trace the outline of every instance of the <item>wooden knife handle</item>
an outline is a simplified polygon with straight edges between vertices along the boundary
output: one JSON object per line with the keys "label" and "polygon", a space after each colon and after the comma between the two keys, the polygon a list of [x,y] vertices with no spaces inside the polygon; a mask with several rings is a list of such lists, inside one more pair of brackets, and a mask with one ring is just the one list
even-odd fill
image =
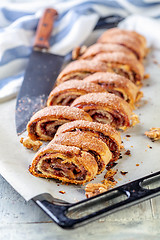
{"label": "wooden knife handle", "polygon": [[41,17],[39,21],[34,44],[34,47],[37,47],[43,49],[43,48],[47,49],[51,46],[49,44],[49,40],[52,30],[52,26],[53,28],[54,21],[58,15],[57,11],[56,10],[51,8],[47,8],[44,12],[43,16]]}

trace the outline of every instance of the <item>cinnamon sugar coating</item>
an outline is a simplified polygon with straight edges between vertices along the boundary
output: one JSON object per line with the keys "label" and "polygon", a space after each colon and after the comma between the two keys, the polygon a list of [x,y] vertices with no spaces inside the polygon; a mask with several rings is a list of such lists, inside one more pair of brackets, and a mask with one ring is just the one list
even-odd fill
{"label": "cinnamon sugar coating", "polygon": [[39,111],[33,115],[29,122],[27,126],[28,136],[33,140],[38,140],[38,139],[42,140],[47,141],[52,139],[58,127],[63,124],[70,121],[79,120],[83,120],[92,121],[91,117],[85,112],[83,110],[69,107],[67,106],[49,106]]}
{"label": "cinnamon sugar coating", "polygon": [[121,141],[121,137],[119,132],[114,129],[114,128],[107,124],[103,124],[95,122],[90,122],[82,120],[79,120],[68,123],[67,123],[58,128],[55,138],[60,135],[67,132],[80,132],[80,131],[89,133],[105,142],[109,148],[112,153],[112,161],[114,161],[118,159],[120,153]]}
{"label": "cinnamon sugar coating", "polygon": [[124,30],[116,28],[112,28],[112,29],[105,31],[98,40],[98,42],[103,43],[114,43],[122,45],[128,48],[129,49],[136,55],[138,59],[142,60],[145,56],[147,52],[146,45],[146,39],[141,35],[136,32],[132,31]]}
{"label": "cinnamon sugar coating", "polygon": [[102,140],[97,138],[92,134],[91,134],[88,132],[82,132],[78,131],[80,132],[67,132],[60,134],[57,136],[52,140],[54,143],[69,146],[74,146],[79,148],[83,150],[84,151],[86,151],[93,155],[96,161],[98,166],[98,170],[97,174],[100,174],[105,168],[107,164],[108,164],[112,157],[112,155],[108,147]]}
{"label": "cinnamon sugar coating", "polygon": [[71,105],[72,102],[78,97],[85,94],[92,92],[104,92],[105,90],[100,86],[96,84],[83,81],[74,79],[75,80],[70,80],[60,84],[52,90],[48,98],[47,105],[47,106],[58,105]]}
{"label": "cinnamon sugar coating", "polygon": [[109,93],[89,93],[78,98],[72,103],[71,107],[76,107],[82,109],[88,113],[89,113],[93,120],[93,121],[97,121],[103,123],[108,123],[113,126],[117,128],[119,128],[124,126],[129,127],[130,125],[130,121],[132,113],[132,111],[129,105],[129,104],[119,97],[113,94]]}
{"label": "cinnamon sugar coating", "polygon": [[79,149],[79,148],[75,147],[60,145],[56,144],[51,141],[47,146],[38,151],[34,158],[31,166],[29,170],[33,175],[37,177],[50,178],[58,179],[64,182],[67,182],[77,184],[83,184],[88,181],[89,181],[97,174],[98,168],[97,163],[92,155]]}
{"label": "cinnamon sugar coating", "polygon": [[73,79],[80,79],[80,80],[89,75],[96,72],[106,72],[108,69],[108,67],[102,62],[95,60],[90,61],[84,60],[78,60],[70,63],[62,70],[57,79],[57,84],[59,84],[65,81],[67,81]]}
{"label": "cinnamon sugar coating", "polygon": [[94,44],[87,48],[83,55],[79,58],[82,59],[91,59],[95,56],[101,53],[107,53],[118,52],[122,52],[134,58],[136,58],[134,53],[130,50],[124,46],[113,43],[98,43]]}
{"label": "cinnamon sugar coating", "polygon": [[[120,68],[125,72],[132,72],[134,80],[134,82],[142,80],[144,75],[144,68],[142,64],[137,60],[122,52],[114,52],[112,53],[103,53],[96,56],[96,57],[92,59],[97,61],[101,61],[106,63],[106,66],[108,63],[108,67],[111,67],[112,69],[116,68]],[[121,64],[116,66],[115,64]],[[123,65],[125,66],[122,66]]]}
{"label": "cinnamon sugar coating", "polygon": [[[126,101],[132,105],[137,101],[137,97],[139,93],[139,88],[132,82],[128,79],[120,75],[113,73],[108,73],[110,72],[104,73],[105,72],[100,72],[91,75],[84,79],[84,81],[91,83],[95,83],[99,85],[108,91],[108,92],[113,93],[121,97],[126,100]],[[121,93],[121,95],[119,94],[117,93]]]}

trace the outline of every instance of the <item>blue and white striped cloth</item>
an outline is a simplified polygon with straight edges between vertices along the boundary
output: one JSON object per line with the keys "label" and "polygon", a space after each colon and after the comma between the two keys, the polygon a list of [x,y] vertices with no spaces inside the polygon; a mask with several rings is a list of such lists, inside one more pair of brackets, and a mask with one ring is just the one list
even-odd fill
{"label": "blue and white striped cloth", "polygon": [[[133,29],[145,35],[145,36],[152,35],[151,43],[156,44],[160,47],[160,25],[159,21],[160,17],[160,0],[67,0],[47,0],[38,2],[15,4],[17,3],[4,5],[0,7],[0,101],[4,101],[16,96],[23,79],[24,73],[32,48],[36,28],[40,17],[46,7],[53,7],[58,10],[59,16],[55,23],[50,42],[51,47],[50,52],[62,55],[64,55],[71,51],[74,47],[83,43],[93,30],[97,23],[100,17],[104,17],[113,14],[117,14],[123,17],[126,17],[135,14],[120,24],[120,27],[128,29]],[[153,17],[157,20],[152,20]]]}

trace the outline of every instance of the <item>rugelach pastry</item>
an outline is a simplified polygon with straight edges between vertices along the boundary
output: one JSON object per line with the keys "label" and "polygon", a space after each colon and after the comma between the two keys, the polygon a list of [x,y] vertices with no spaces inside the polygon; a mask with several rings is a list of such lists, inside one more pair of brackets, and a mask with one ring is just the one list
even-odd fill
{"label": "rugelach pastry", "polygon": [[132,82],[128,79],[120,75],[113,73],[108,73],[110,72],[104,73],[105,72],[100,72],[91,75],[84,79],[84,82],[93,83],[97,84],[110,93],[114,93],[116,95],[120,97],[130,104],[133,108],[135,102],[140,99],[143,95],[142,92],[139,91],[139,87],[138,87]]}
{"label": "rugelach pastry", "polygon": [[112,155],[107,145],[100,139],[99,139],[95,136],[89,132],[75,131],[77,132],[67,132],[60,134],[53,139],[52,142],[63,145],[68,146],[74,146],[80,148],[80,149],[89,153],[94,157],[97,163],[98,167],[97,175],[98,174],[100,174],[105,168],[107,164],[108,164],[112,157]]}
{"label": "rugelach pastry", "polygon": [[91,47],[86,48],[85,52],[78,58],[80,59],[89,60],[93,58],[95,56],[101,53],[107,53],[118,52],[122,52],[134,58],[136,58],[135,54],[132,51],[125,47],[121,45],[112,43],[107,43],[105,44],[101,43],[97,43],[90,46]]}
{"label": "rugelach pastry", "polygon": [[70,80],[66,82],[62,83],[53,89],[48,97],[47,106],[57,105],[70,106],[75,99],[80,96],[88,93],[95,92],[105,92],[105,89],[99,85],[94,83],[78,80],[73,79],[75,80]]}
{"label": "rugelach pastry", "polygon": [[132,31],[124,30],[117,28],[113,28],[106,31],[102,34],[98,40],[99,43],[112,43],[119,44],[123,46],[124,46],[133,52],[138,59],[141,60],[146,56],[147,50],[146,45],[146,41],[145,37],[141,35],[136,32]]}
{"label": "rugelach pastry", "polygon": [[90,93],[80,97],[75,100],[74,101],[71,106],[76,107],[82,109],[88,113],[90,115],[94,122],[97,122],[105,124],[109,124],[117,129],[121,128],[122,127],[130,127],[131,125],[131,117],[133,113],[132,112],[131,108],[128,103],[121,98],[111,93]]}
{"label": "rugelach pastry", "polygon": [[114,52],[110,53],[103,53],[99,54],[92,59],[98,62],[102,62],[105,63],[108,68],[112,69],[112,71],[129,79],[134,83],[136,84],[140,84],[141,80],[143,79],[144,73],[144,68],[141,62],[140,62],[132,57],[129,56],[122,52]]}
{"label": "rugelach pastry", "polygon": [[91,117],[84,111],[80,109],[73,108],[66,106],[49,106],[39,111],[33,115],[29,122],[27,126],[28,136],[29,137],[33,140],[42,140],[47,141],[52,140],[56,132],[58,127],[67,122],[73,121],[76,120],[83,120],[92,121]]}
{"label": "rugelach pastry", "polygon": [[57,79],[57,85],[63,82],[73,79],[82,80],[86,77],[96,72],[107,72],[109,68],[106,65],[106,64],[101,61],[91,60],[93,61],[82,60],[78,60],[70,63],[62,70]]}
{"label": "rugelach pastry", "polygon": [[98,139],[103,141],[108,147],[112,154],[112,159],[109,161],[115,161],[119,158],[121,145],[121,140],[120,133],[114,129],[114,128],[107,124],[103,124],[95,122],[90,122],[82,120],[78,120],[76,121],[70,122],[65,124],[58,128],[57,132],[55,136],[55,139],[63,134],[68,133],[76,132],[79,133],[86,133],[95,137]]}
{"label": "rugelach pastry", "polygon": [[75,147],[60,145],[58,145],[51,141],[47,146],[43,148],[38,151],[34,158],[31,166],[29,170],[33,175],[37,177],[48,178],[53,178],[65,182],[77,184],[83,184],[93,179],[97,173],[98,169],[98,166],[96,161],[92,154],[89,153],[84,151],[79,148]]}

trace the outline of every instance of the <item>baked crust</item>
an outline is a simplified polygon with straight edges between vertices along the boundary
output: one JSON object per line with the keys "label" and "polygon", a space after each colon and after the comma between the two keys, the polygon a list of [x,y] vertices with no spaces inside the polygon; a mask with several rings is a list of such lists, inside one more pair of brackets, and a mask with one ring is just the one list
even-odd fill
{"label": "baked crust", "polygon": [[107,124],[103,124],[95,122],[91,122],[82,120],[78,120],[68,123],[67,123],[58,128],[55,138],[62,134],[66,133],[67,132],[86,132],[93,135],[95,137],[102,140],[107,145],[110,150],[112,154],[112,161],[116,161],[119,157],[121,145],[121,137],[119,132],[114,129],[114,128]]}
{"label": "baked crust", "polygon": [[79,148],[84,151],[88,152],[93,155],[96,161],[98,166],[98,170],[97,174],[100,174],[105,168],[107,164],[108,164],[112,157],[112,155],[108,147],[102,140],[97,138],[92,134],[89,132],[84,132],[78,131],[80,132],[67,132],[60,134],[57,136],[52,140],[54,143],[69,146],[74,146]]}
{"label": "baked crust", "polygon": [[119,97],[113,94],[104,92],[106,93],[90,93],[82,96],[78,98],[73,102],[71,106],[79,108],[84,110],[85,111],[92,117],[93,121],[100,122],[100,123],[109,124],[117,129],[123,127],[130,127],[130,123],[132,112],[131,108],[128,103]]}
{"label": "baked crust", "polygon": [[90,61],[84,60],[78,60],[70,63],[62,70],[57,79],[57,84],[59,84],[65,81],[67,81],[73,79],[81,80],[85,78],[87,76],[96,72],[106,72],[108,69],[108,67],[102,62],[95,60]]}
{"label": "baked crust", "polygon": [[82,56],[80,56],[80,59],[91,59],[95,56],[101,53],[107,53],[118,52],[122,52],[134,58],[136,58],[134,53],[130,50],[124,46],[118,44],[110,43],[102,44],[104,43],[97,43],[95,44],[94,44],[87,48],[85,52],[84,52]]}
{"label": "baked crust", "polygon": [[64,105],[68,106],[78,97],[85,94],[93,92],[103,92],[105,91],[102,87],[97,84],[94,84],[94,83],[73,79],[75,80],[70,80],[66,82],[62,83],[53,89],[48,97],[47,106],[58,105]]}
{"label": "baked crust", "polygon": [[111,68],[114,72],[119,74],[128,78],[135,83],[139,82],[143,79],[144,73],[144,68],[142,64],[138,60],[131,57],[122,52],[115,52],[111,53],[102,53],[93,58],[94,59],[97,61],[104,62],[108,68]]}
{"label": "baked crust", "polygon": [[137,58],[141,60],[145,57],[147,52],[146,45],[146,41],[145,37],[141,35],[136,32],[132,31],[124,30],[116,28],[112,28],[112,29],[105,31],[98,40],[99,43],[114,43],[119,44],[126,47],[132,51],[136,56]]}
{"label": "baked crust", "polygon": [[28,136],[33,140],[43,140],[45,141],[52,140],[56,131],[59,126],[67,122],[77,120],[83,120],[92,121],[91,117],[84,111],[80,109],[73,108],[66,106],[49,106],[39,111],[33,115],[29,122],[27,126]]}
{"label": "baked crust", "polygon": [[114,93],[116,95],[120,97],[126,101],[133,107],[135,102],[137,101],[137,97],[139,96],[139,87],[138,87],[132,82],[128,79],[120,75],[113,73],[108,73],[110,72],[104,73],[105,72],[100,72],[91,75],[84,79],[84,81],[97,84],[110,93]]}
{"label": "baked crust", "polygon": [[80,149],[76,147],[67,146],[55,144],[55,143],[51,141],[47,146],[38,151],[34,158],[32,162],[32,164],[29,170],[33,175],[37,177],[50,178],[58,179],[59,180],[65,182],[77,184],[83,184],[86,182],[91,180],[97,174],[98,168],[97,163],[94,158],[90,153],[83,151]]}

